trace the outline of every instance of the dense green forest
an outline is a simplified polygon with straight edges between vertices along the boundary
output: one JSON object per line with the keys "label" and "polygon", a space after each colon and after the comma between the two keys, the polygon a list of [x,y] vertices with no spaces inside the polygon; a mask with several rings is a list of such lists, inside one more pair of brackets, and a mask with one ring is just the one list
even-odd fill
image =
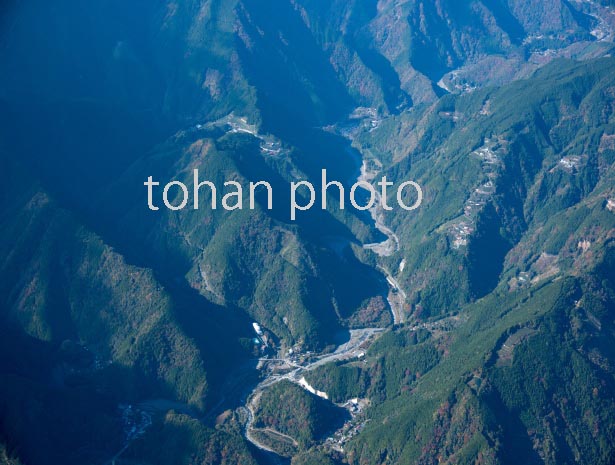
{"label": "dense green forest", "polygon": [[[0,464],[398,465],[415,464],[612,464],[615,456],[615,219],[615,6],[612,1],[464,0],[295,0],[275,2],[244,0],[77,1],[6,0],[0,8],[0,278]],[[323,168],[347,189],[359,179],[419,182],[425,198],[415,211],[343,208],[333,194],[326,209],[312,208],[290,221],[289,184],[304,179],[319,187]],[[276,192],[271,210],[261,192],[253,208],[230,212],[220,208],[149,211],[144,183],[151,175],[163,185],[174,179],[191,186],[194,169],[217,185],[267,180]],[[201,205],[211,205],[210,193],[202,190]],[[388,205],[396,204],[396,189],[390,189]]]}

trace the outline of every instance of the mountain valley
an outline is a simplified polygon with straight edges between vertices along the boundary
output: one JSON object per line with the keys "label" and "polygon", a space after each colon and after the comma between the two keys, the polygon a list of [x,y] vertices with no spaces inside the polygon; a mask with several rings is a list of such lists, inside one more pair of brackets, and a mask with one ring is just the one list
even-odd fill
{"label": "mountain valley", "polygon": [[[9,0],[0,10],[0,235],[0,464],[261,464],[324,465],[569,463],[612,464],[615,456],[615,91],[615,5],[612,1],[456,0],[286,0],[278,2],[247,0],[75,1]],[[375,183],[384,176],[396,185],[416,180],[425,196],[417,210],[356,209],[331,187],[326,207],[302,211],[291,221],[291,183],[304,180],[319,188],[323,169],[348,192],[356,181]],[[211,191],[200,190],[200,209],[164,209],[160,194],[165,183],[176,179],[191,188],[194,170],[220,187],[229,179],[244,186],[266,179],[275,193],[270,209],[266,191],[242,191],[243,210],[211,209]],[[376,204],[414,203],[417,195],[392,188]],[[147,177],[159,181],[156,212],[148,207]]]}

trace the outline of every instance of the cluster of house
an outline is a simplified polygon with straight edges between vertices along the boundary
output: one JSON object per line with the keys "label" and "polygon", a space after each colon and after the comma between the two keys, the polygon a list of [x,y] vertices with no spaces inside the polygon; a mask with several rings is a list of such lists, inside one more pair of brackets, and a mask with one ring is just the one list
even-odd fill
{"label": "cluster of house", "polygon": [[464,206],[464,213],[460,220],[451,225],[449,229],[449,233],[452,237],[452,246],[456,249],[467,246],[469,236],[474,233],[474,226],[477,215],[496,191],[495,180],[497,176],[497,167],[501,161],[498,155],[498,151],[502,149],[502,145],[498,139],[486,138],[482,147],[471,153],[472,156],[476,156],[482,161],[483,173],[487,178],[487,181],[482,184],[473,191],[470,195]]}
{"label": "cluster of house", "polygon": [[581,157],[577,156],[566,156],[558,161],[560,167],[569,172],[576,172],[581,166]]}
{"label": "cluster of house", "polygon": [[362,411],[363,408],[362,401],[358,399],[352,399],[346,403],[345,406],[350,411],[352,418],[345,423],[343,427],[325,441],[325,444],[329,446],[332,449],[340,452],[344,452],[344,444],[361,432],[368,420],[359,420],[358,416]]}

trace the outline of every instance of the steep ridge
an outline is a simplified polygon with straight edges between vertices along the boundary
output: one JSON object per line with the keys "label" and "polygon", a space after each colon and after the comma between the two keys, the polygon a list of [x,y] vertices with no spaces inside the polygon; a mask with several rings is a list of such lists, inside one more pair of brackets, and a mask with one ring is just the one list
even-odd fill
{"label": "steep ridge", "polygon": [[[372,234],[365,222],[342,210],[332,214],[320,211],[308,212],[295,223],[290,223],[288,197],[291,174],[297,175],[303,154],[292,148],[284,149],[278,156],[268,156],[254,135],[231,132],[227,129],[214,128],[187,131],[170,140],[155,153],[140,160],[102,197],[101,203],[119,230],[128,231],[123,245],[137,256],[146,256],[153,267],[167,273],[167,279],[185,279],[204,296],[222,305],[236,306],[245,310],[288,347],[298,343],[308,349],[325,347],[343,326],[386,324],[388,310],[380,296],[387,290],[384,280],[356,258],[349,246],[337,252],[330,238],[335,236],[353,243],[356,235],[369,238]],[[271,211],[266,208],[266,197],[259,197],[255,210],[249,210],[248,190],[243,191],[245,210],[230,212],[220,209],[212,210],[210,192],[203,191],[200,210],[152,212],[148,210],[142,182],[149,174],[165,182],[172,179],[183,179],[188,186],[192,184],[193,168],[198,168],[201,179],[210,179],[219,187],[228,179],[235,179],[245,186],[251,181],[267,180],[272,184],[274,205]],[[357,315],[375,301],[379,302],[364,322],[355,321]],[[122,205],[104,203],[105,199],[126,198],[135,200]],[[360,290],[350,287],[349,282],[360,283]]]}
{"label": "steep ridge", "polygon": [[[528,462],[567,463],[588,456],[593,463],[608,463],[612,442],[612,340],[613,136],[613,60],[552,61],[559,56],[586,59],[611,51],[613,13],[602,2],[474,1],[287,1],[275,7],[250,0],[79,3],[65,0],[58,2],[12,2],[0,19],[11,25],[0,33],[2,121],[1,278],[3,320],[1,438],[15,454],[35,463],[102,463],[112,458],[148,462],[254,463],[242,437],[241,395],[257,381],[253,320],[262,324],[271,350],[329,351],[347,329],[391,325],[385,276],[394,283],[400,303],[395,327],[370,348],[366,359],[328,365],[308,380],[343,404],[357,397],[365,407],[330,438],[309,439],[296,450],[297,462],[345,458],[352,463],[464,462],[508,463],[511,451],[521,450]],[[352,211],[311,212],[290,224],[283,193],[271,212],[259,200],[254,212],[148,212],[143,184],[147,176],[188,181],[195,166],[209,179],[271,180],[285,193],[291,179],[307,178],[318,184],[322,167],[345,182],[357,175],[347,141],[320,128],[337,124],[358,106],[369,124],[352,130],[353,144],[367,162],[377,161],[391,180],[418,179],[427,194],[424,207],[412,214],[389,214],[385,220],[401,249],[380,258],[361,247],[380,240],[369,217]],[[67,419],[68,429],[46,437],[60,416]]]}
{"label": "steep ridge", "polygon": [[[597,238],[581,225],[599,224],[610,219],[605,203],[610,195],[609,183],[612,179],[611,151],[601,140],[607,141],[613,131],[610,113],[613,62],[610,58],[583,64],[558,62],[547,67],[530,80],[518,82],[496,90],[479,91],[457,99],[445,98],[417,118],[416,111],[393,118],[356,142],[360,150],[377,157],[383,152],[396,153],[408,136],[417,140],[413,148],[388,165],[389,178],[407,178],[409,173],[423,182],[427,202],[415,215],[392,216],[389,222],[400,237],[406,272],[396,277],[409,294],[409,312],[424,316],[455,311],[457,305],[486,294],[499,283],[501,273],[514,284],[528,272],[535,278],[540,274],[538,260],[542,253],[561,257],[559,268],[571,268],[580,264],[583,250],[574,247],[588,235],[590,243],[596,241],[598,249],[609,237],[605,230]],[[569,251],[551,235],[557,228],[559,241],[568,241]],[[396,269],[399,257],[389,258],[389,269]],[[580,223],[562,220],[574,214],[578,214]],[[403,135],[398,139],[390,135],[396,133]],[[449,281],[452,272],[458,279]]]}
{"label": "steep ridge", "polygon": [[[151,398],[171,398],[199,412],[214,405],[226,373],[218,362],[235,363],[249,353],[240,344],[240,335],[248,336],[248,324],[203,302],[195,309],[176,291],[169,292],[157,282],[151,271],[132,266],[94,234],[89,231],[34,183],[23,168],[3,158],[2,163],[2,304],[2,398],[3,432],[12,448],[27,460],[39,463],[55,463],[60,458],[66,463],[81,463],[85,460],[100,461],[111,447],[119,449],[125,438],[119,408]],[[62,415],[66,428],[49,435],[49,425],[55,415]],[[32,404],[32,399],[41,399],[38,407]],[[226,338],[219,337],[224,326]]]}
{"label": "steep ridge", "polygon": [[[447,101],[429,110],[441,137],[426,136],[420,149],[390,169],[391,175],[405,169],[423,173],[428,200],[418,217],[397,224],[402,248],[413,244],[413,252],[403,251],[409,267],[408,281],[398,278],[411,293],[423,279],[428,292],[413,293],[415,321],[383,337],[368,350],[364,364],[349,363],[325,366],[307,379],[313,387],[334,394],[339,402],[355,397],[369,397],[373,406],[362,416],[362,433],[340,441],[350,463],[514,463],[521,455],[526,463],[610,463],[613,429],[609,418],[613,411],[613,353],[608,342],[613,336],[613,244],[615,220],[609,199],[613,196],[614,154],[608,141],[613,129],[613,58],[586,63],[558,63],[547,67],[529,80]],[[497,257],[481,240],[488,234],[500,234],[509,241],[496,273],[475,268],[482,252]],[[475,221],[465,244],[457,243],[459,213],[466,222]],[[475,280],[495,287],[482,292],[483,297],[471,303],[443,301],[460,297],[474,301]],[[496,190],[481,195],[481,203],[465,185],[481,187],[490,178]],[[480,125],[475,122],[487,99],[493,110]],[[473,119],[458,128],[447,115],[455,112],[462,121],[471,114]],[[484,176],[485,158],[495,163],[487,172],[497,169],[498,176]],[[434,262],[446,269],[446,279],[433,274]],[[480,211],[475,217],[467,213],[468,197]],[[454,173],[453,182],[437,181],[438,177]],[[432,210],[443,215],[429,225]],[[441,192],[449,188],[460,192],[458,197]],[[439,198],[453,204],[449,212]],[[421,242],[436,241],[423,249]],[[507,109],[498,108],[498,98]]]}

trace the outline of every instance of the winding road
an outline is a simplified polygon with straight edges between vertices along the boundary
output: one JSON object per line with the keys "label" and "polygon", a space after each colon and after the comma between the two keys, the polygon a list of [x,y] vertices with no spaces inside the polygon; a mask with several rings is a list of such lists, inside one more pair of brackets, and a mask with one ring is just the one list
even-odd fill
{"label": "winding road", "polygon": [[[272,448],[262,442],[254,435],[254,431],[267,431],[254,427],[255,416],[261,396],[264,390],[284,380],[292,382],[306,389],[305,385],[300,382],[306,373],[318,367],[335,361],[348,360],[359,357],[362,345],[383,332],[384,328],[367,328],[350,331],[350,339],[345,343],[341,345],[332,353],[319,356],[313,361],[301,366],[286,358],[267,359],[273,365],[269,368],[284,366],[294,366],[292,370],[287,373],[279,375],[270,374],[254,388],[247,400],[245,406],[241,408],[246,416],[245,433],[246,439],[259,449],[269,452],[276,453]],[[277,432],[281,436],[286,436],[281,433]]]}
{"label": "winding road", "polygon": [[[247,440],[259,449],[278,456],[276,452],[268,445],[263,443],[253,432],[258,431],[284,438],[295,443],[294,439],[279,432],[270,429],[254,427],[256,413],[262,393],[268,388],[284,380],[292,382],[311,392],[304,378],[305,373],[326,364],[342,360],[348,360],[359,357],[361,346],[383,332],[384,328],[365,328],[350,331],[350,339],[345,343],[341,345],[332,353],[318,356],[314,361],[301,365],[288,358],[263,359],[263,362],[269,364],[269,372],[263,380],[255,387],[247,398],[245,406],[240,408],[244,413],[246,418],[245,429],[245,436]],[[376,229],[387,237],[383,242],[364,244],[364,249],[369,250],[381,257],[389,257],[399,251],[400,247],[399,237],[385,224],[385,212],[381,205],[381,193],[376,189],[376,200],[373,208],[369,211]],[[404,321],[404,312],[403,307],[407,296],[394,276],[387,270],[379,264],[378,268],[385,276],[390,289],[387,298],[393,317],[394,324],[398,324]],[[377,167],[370,170],[367,162],[363,158],[357,181],[371,183],[381,170]],[[274,367],[289,367],[290,371],[284,374],[272,374]],[[349,149],[352,156],[355,154]]]}

